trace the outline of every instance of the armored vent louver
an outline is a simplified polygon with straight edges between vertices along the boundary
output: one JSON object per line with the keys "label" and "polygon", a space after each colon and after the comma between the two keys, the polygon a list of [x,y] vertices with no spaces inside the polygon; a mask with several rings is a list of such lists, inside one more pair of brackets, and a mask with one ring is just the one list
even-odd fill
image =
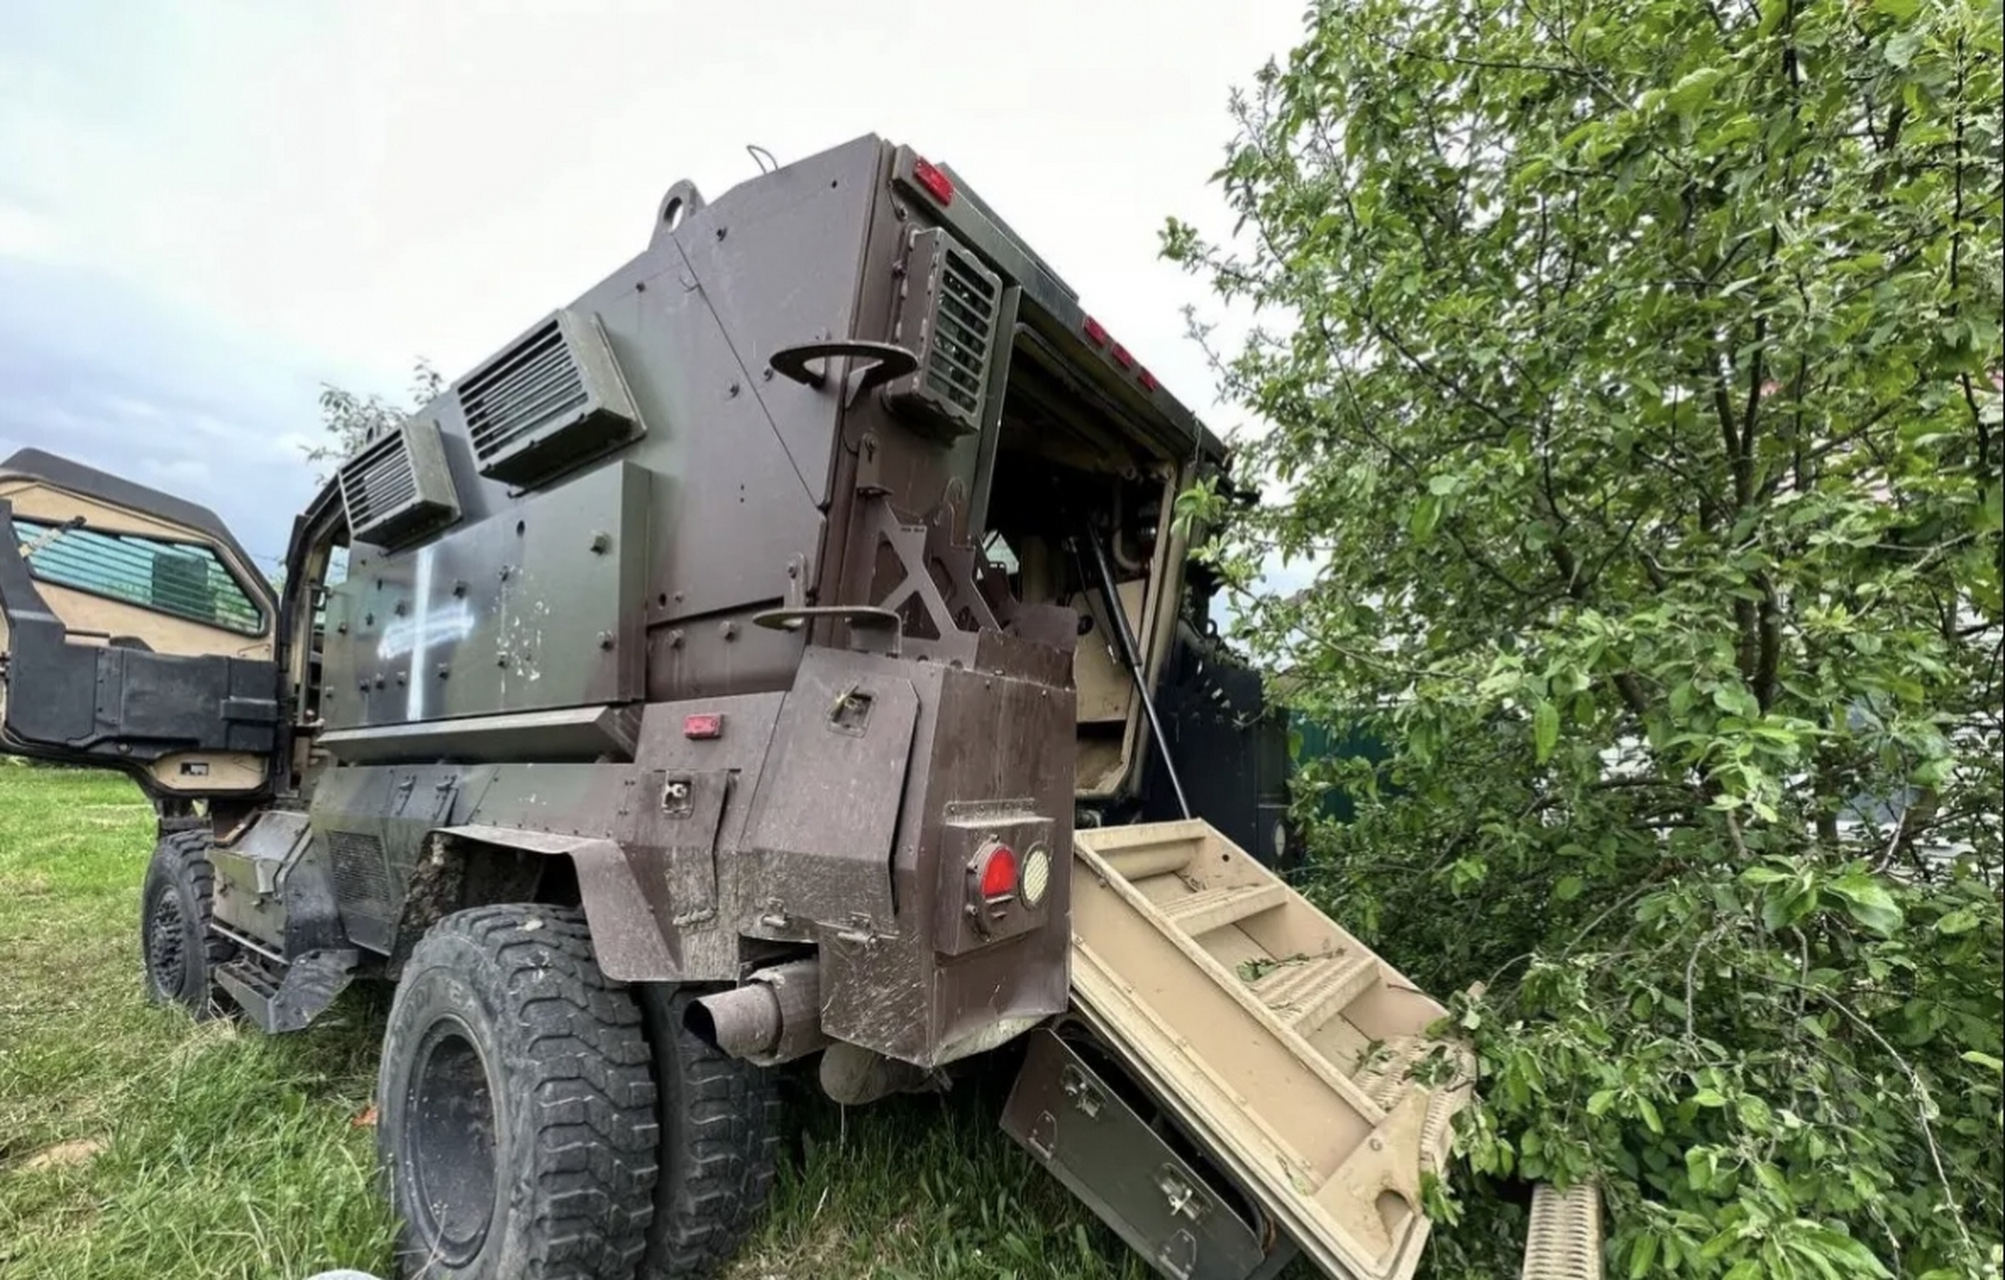
{"label": "armored vent louver", "polygon": [[1001,280],[939,228],[914,231],[905,275],[906,291],[901,299],[894,340],[911,349],[920,362],[917,371],[890,384],[887,395],[900,410],[915,410],[953,435],[979,432],[987,390],[989,363],[1002,297]]}
{"label": "armored vent louver", "polygon": [[605,337],[595,318],[561,309],[454,386],[481,474],[514,485],[531,485],[642,434],[640,421]]}
{"label": "armored vent louver", "polygon": [[397,546],[458,520],[460,508],[444,455],[439,426],[432,419],[411,419],[372,440],[338,469],[337,476],[351,532],[354,539],[382,546]]}

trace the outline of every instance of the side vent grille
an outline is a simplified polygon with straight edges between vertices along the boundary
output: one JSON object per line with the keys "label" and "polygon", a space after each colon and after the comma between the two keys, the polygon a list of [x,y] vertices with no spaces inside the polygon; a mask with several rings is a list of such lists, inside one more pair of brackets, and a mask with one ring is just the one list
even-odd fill
{"label": "side vent grille", "polygon": [[913,232],[893,340],[911,349],[920,362],[916,372],[891,383],[886,392],[895,408],[916,412],[952,436],[978,432],[987,391],[990,357],[1003,295],[1001,280],[938,227]]}
{"label": "side vent grille", "polygon": [[438,424],[430,419],[411,419],[373,439],[338,469],[337,476],[352,536],[360,541],[393,548],[458,520],[460,508],[445,458]]}
{"label": "side vent grille", "polygon": [[513,485],[530,486],[595,455],[625,443],[642,433],[640,421],[609,345],[595,318],[560,309],[454,386],[481,474]]}
{"label": "side vent grille", "polygon": [[391,898],[390,881],[382,844],[376,837],[359,833],[333,831],[327,833],[332,879],[339,899],[363,913],[378,917],[387,914]]}

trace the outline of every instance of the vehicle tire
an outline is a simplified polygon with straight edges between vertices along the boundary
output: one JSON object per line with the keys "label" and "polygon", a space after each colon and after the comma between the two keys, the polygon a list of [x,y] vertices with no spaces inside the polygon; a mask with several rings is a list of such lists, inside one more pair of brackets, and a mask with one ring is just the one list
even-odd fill
{"label": "vehicle tire", "polygon": [[208,1019],[222,1011],[212,982],[215,969],[235,956],[236,946],[211,931],[214,872],[208,856],[212,838],[206,830],[185,830],[166,835],[156,844],[143,882],[140,919],[142,977],[148,998],[156,1003],[182,1005],[198,1019]]}
{"label": "vehicle tire", "polygon": [[600,972],[582,913],[534,904],[477,908],[446,916],[418,943],[403,971],[387,1021],[377,1093],[379,1151],[402,1229],[398,1253],[404,1274],[438,1280],[583,1280],[632,1276],[640,1262],[653,1205],[658,1137],[650,1052],[632,991]]}
{"label": "vehicle tire", "polygon": [[783,1126],[778,1073],[729,1056],[689,1030],[684,1019],[695,994],[671,986],[642,986],[640,1000],[653,1052],[660,1109],[660,1170],[646,1257],[638,1280],[702,1280],[717,1273],[737,1252],[759,1220],[771,1191]]}

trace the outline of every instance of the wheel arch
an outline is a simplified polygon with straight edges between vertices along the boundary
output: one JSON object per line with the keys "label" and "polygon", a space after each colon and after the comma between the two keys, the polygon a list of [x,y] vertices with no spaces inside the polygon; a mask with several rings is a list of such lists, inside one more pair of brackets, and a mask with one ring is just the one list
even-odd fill
{"label": "wheel arch", "polygon": [[404,897],[395,932],[398,967],[430,926],[453,911],[529,898],[542,901],[569,899],[582,908],[601,967],[608,977],[627,982],[658,982],[679,980],[680,970],[629,859],[618,842],[602,837],[578,836],[504,826],[473,824],[434,829],[427,837]]}

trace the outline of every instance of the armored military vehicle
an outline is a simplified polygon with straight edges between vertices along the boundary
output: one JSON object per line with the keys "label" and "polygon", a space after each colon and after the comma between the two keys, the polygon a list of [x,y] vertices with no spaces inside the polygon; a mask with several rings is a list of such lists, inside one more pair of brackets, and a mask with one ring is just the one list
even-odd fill
{"label": "armored military vehicle", "polygon": [[366,442],[296,521],[279,593],[210,510],[33,449],[0,463],[0,747],[128,772],[159,808],[159,840],[141,892],[143,975],[152,997],[283,1033],[307,1026],[353,981],[395,982],[379,1072],[379,1140],[408,1272],[433,1277],[689,1277],[727,1260],[767,1194],[779,1124],[772,1068],[799,1060],[844,1104],[935,1085],[956,1064],[1007,1045],[1023,1064],[1002,1123],[1166,1276],[1230,1280],[1270,1273],[1299,1249],[1331,1276],[1410,1276],[1426,1233],[1420,1194],[1467,1084],[1466,1061],[1423,1033],[1443,1011],[1263,866],[1285,846],[1280,761],[1254,678],[1210,639],[1210,584],[1171,515],[1176,493],[1223,462],[1223,448],[955,171],[869,136],[752,179],[709,203],[686,181],[668,188],[637,256],[503,345],[401,425]]}

